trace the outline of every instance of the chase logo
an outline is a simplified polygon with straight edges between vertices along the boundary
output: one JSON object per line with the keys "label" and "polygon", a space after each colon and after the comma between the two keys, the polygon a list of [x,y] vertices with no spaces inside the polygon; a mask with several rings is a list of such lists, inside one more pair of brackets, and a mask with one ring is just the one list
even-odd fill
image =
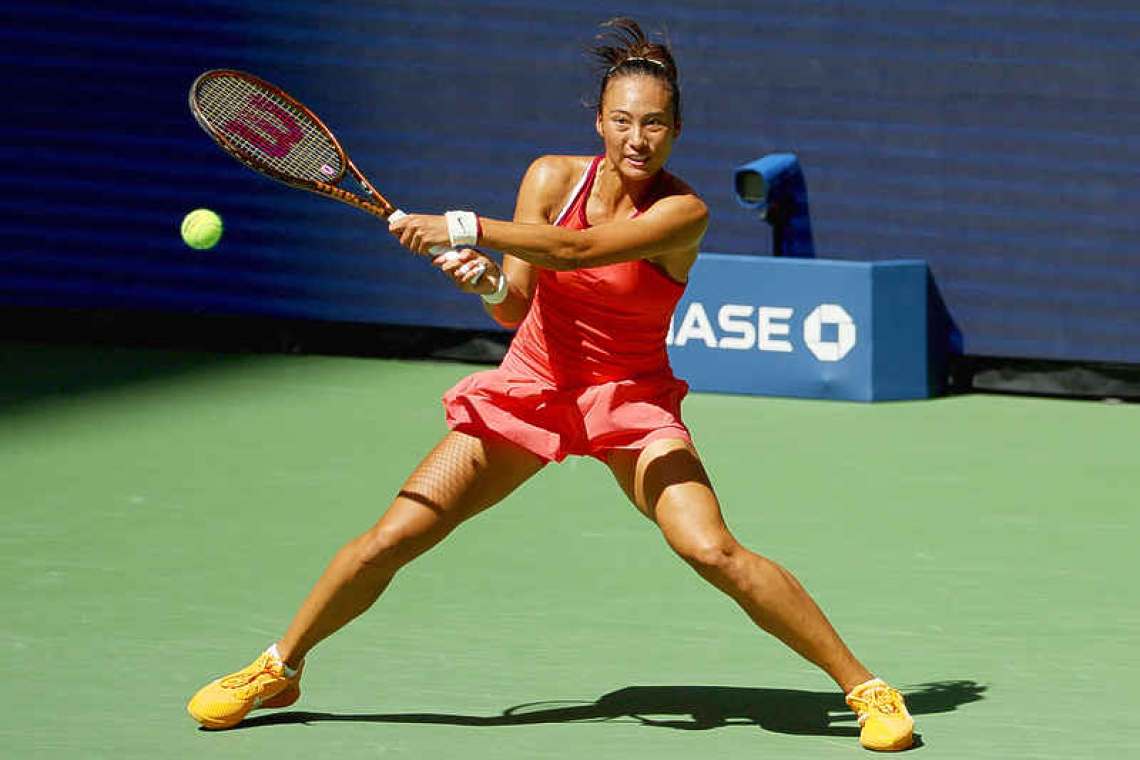
{"label": "chase logo", "polygon": [[[744,304],[722,304],[717,311],[715,330],[703,303],[694,301],[689,304],[677,327],[675,314],[670,323],[666,345],[682,347],[693,341],[703,342],[709,349],[770,351],[790,353],[795,350],[792,333],[794,309],[786,307],[755,306]],[[799,333],[804,346],[821,362],[839,362],[856,346],[858,338],[857,326],[846,310],[839,304],[827,303],[818,306],[803,319]]]}

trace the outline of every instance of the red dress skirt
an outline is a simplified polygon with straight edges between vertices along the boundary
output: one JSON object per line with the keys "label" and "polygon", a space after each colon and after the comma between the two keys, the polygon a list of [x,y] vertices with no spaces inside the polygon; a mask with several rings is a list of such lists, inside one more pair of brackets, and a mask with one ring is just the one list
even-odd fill
{"label": "red dress skirt", "polygon": [[561,461],[569,455],[590,455],[604,462],[609,451],[615,449],[640,449],[658,438],[677,438],[691,442],[691,435],[681,419],[681,402],[688,391],[688,385],[670,374],[638,377],[575,387],[564,388],[524,370],[503,365],[496,369],[475,373],[451,388],[443,398],[447,422],[451,429],[481,437],[496,436],[510,441],[548,461]]}

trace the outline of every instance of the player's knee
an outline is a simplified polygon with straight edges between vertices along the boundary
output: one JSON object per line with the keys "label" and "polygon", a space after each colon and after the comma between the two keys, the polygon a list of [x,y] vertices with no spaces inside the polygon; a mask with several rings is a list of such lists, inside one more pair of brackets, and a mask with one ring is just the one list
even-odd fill
{"label": "player's knee", "polygon": [[431,543],[425,535],[411,532],[398,526],[377,525],[355,540],[355,560],[360,567],[366,569],[386,569],[393,570],[403,566],[430,547]]}
{"label": "player's knee", "polygon": [[681,540],[670,541],[674,550],[683,560],[704,577],[711,579],[723,578],[730,575],[737,562],[740,546],[729,536],[710,536],[708,537],[687,537]]}

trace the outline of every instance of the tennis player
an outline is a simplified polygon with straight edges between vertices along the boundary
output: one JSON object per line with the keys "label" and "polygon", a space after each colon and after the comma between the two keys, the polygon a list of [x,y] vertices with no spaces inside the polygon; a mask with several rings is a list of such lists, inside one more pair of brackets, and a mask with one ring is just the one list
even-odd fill
{"label": "tennis player", "polygon": [[[660,529],[671,548],[709,582],[733,598],[755,623],[833,677],[861,722],[861,744],[875,750],[900,750],[911,746],[914,725],[900,693],[872,675],[851,653],[822,612],[788,570],[740,545],[727,528],[716,496],[680,413],[687,385],[673,376],[665,350],[669,320],[683,292],[708,222],[708,208],[690,187],[664,169],[681,127],[681,102],[676,65],[667,46],[650,42],[635,21],[615,18],[592,51],[603,64],[595,120],[604,151],[600,156],[545,156],[534,161],[521,182],[513,222],[481,218],[470,212],[407,216],[389,226],[402,244],[421,255],[441,246],[460,246],[459,255],[435,255],[434,262],[464,290],[480,294],[493,318],[517,332],[500,367],[468,376],[443,396],[449,432],[415,470],[379,522],[339,550],[283,636],[248,667],[205,686],[189,703],[190,715],[207,728],[227,728],[240,722],[253,708],[286,707],[298,700],[305,655],[317,644],[372,606],[400,568],[438,543],[462,522],[499,502],[546,465],[573,455],[593,456],[607,465],[631,502]],[[502,252],[502,266],[471,246]]]}

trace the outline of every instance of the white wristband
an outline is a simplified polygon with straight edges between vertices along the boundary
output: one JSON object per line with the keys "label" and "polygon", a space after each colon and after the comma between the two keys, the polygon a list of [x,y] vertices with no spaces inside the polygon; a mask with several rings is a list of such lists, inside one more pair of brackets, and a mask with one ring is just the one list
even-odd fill
{"label": "white wristband", "polygon": [[496,305],[503,302],[506,298],[508,294],[508,281],[504,270],[500,269],[499,280],[495,292],[481,296],[484,302],[489,305]]}
{"label": "white wristband", "polygon": [[452,247],[475,246],[478,241],[478,220],[475,213],[468,211],[446,211],[445,216]]}

